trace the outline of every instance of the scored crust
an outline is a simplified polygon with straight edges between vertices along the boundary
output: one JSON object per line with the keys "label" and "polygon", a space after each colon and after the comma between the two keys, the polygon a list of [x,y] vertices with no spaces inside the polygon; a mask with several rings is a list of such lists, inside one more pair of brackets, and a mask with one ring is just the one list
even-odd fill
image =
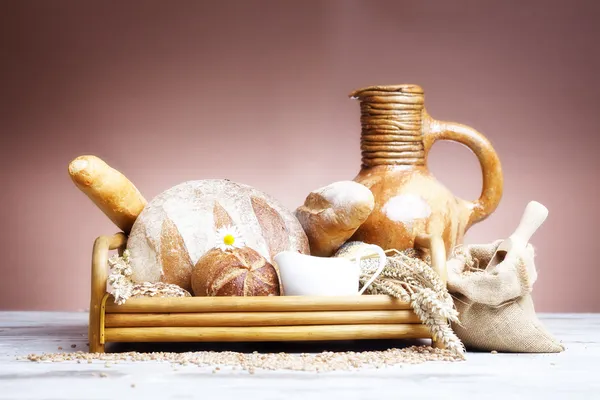
{"label": "scored crust", "polygon": [[220,203],[215,200],[213,210],[214,222],[214,226],[216,230],[220,229],[224,227],[233,225],[233,222],[230,216]]}
{"label": "scored crust", "polygon": [[161,249],[160,253],[163,272],[162,281],[169,283],[175,284],[188,291],[191,291],[191,275],[193,266],[188,251],[176,225],[172,222],[170,218],[164,217],[161,232]]}
{"label": "scored crust", "polygon": [[259,223],[263,236],[267,243],[269,249],[271,260],[273,260],[275,255],[289,248],[289,234],[285,222],[279,213],[271,207],[269,205],[265,200],[252,195],[251,200],[252,207]]}
{"label": "scored crust", "polygon": [[235,249],[229,252],[224,252],[219,249],[212,249],[199,259],[193,270],[192,277],[193,292],[195,296],[257,296],[280,295],[280,288],[279,279],[275,268],[254,250],[246,247]]}

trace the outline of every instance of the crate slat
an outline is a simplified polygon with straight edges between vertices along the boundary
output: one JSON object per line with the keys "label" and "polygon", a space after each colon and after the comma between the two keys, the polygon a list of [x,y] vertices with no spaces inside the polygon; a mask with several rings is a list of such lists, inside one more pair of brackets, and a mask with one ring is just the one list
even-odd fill
{"label": "crate slat", "polygon": [[140,298],[128,299],[126,303],[121,305],[114,304],[112,297],[106,300],[106,313],[171,313],[194,312],[259,312],[282,311],[288,312],[299,311],[353,311],[376,310],[412,310],[410,304],[385,295],[357,295],[355,296],[286,296],[242,297],[197,297],[175,298]]}
{"label": "crate slat", "polygon": [[208,313],[153,313],[143,314],[139,313],[105,314],[105,327],[211,327],[228,326],[232,327],[249,326],[274,326],[307,325],[380,324],[421,323],[414,311],[404,310],[387,310],[385,311],[353,311],[279,312],[244,312]]}
{"label": "crate slat", "polygon": [[376,325],[329,325],[254,327],[149,327],[127,328],[106,328],[104,333],[107,342],[231,342],[296,341],[345,340],[368,339],[430,338],[431,335],[427,327],[421,324],[380,324]]}

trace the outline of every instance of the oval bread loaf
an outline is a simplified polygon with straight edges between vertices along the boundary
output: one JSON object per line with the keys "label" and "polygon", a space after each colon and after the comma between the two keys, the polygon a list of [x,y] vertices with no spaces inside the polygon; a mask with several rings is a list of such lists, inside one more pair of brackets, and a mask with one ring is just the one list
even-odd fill
{"label": "oval bread loaf", "polygon": [[299,222],[294,215],[274,199],[262,192],[249,186],[226,180],[214,180],[187,181],[163,192],[150,201],[138,217],[130,233],[127,247],[130,252],[130,259],[133,272],[132,279],[136,282],[162,282],[176,284],[191,292],[191,276],[193,267],[203,255],[217,244],[217,229],[228,226],[234,226],[241,233],[247,247],[253,249],[269,263],[274,265],[273,258],[277,253],[286,250],[309,254],[308,240]]}
{"label": "oval bread loaf", "polygon": [[374,197],[372,193],[365,185],[352,181],[339,181],[318,189],[310,193],[302,206],[298,207],[295,213],[308,237],[310,246],[311,254],[315,256],[328,257],[333,255],[356,231],[369,216],[374,208]]}

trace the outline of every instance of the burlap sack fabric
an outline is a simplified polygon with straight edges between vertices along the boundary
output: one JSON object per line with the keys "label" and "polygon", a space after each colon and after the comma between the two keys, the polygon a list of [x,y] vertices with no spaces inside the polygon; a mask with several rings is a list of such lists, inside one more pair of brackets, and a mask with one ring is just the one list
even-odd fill
{"label": "burlap sack fabric", "polygon": [[531,353],[549,353],[562,352],[564,348],[544,327],[536,315],[531,293],[537,274],[534,262],[534,248],[529,244],[525,251],[514,254],[509,252],[503,260],[495,260],[489,267],[488,264],[501,240],[489,244],[464,246],[456,249],[448,263],[448,290],[455,299],[455,305],[459,313],[460,324],[452,324],[454,331],[468,349],[489,351]]}

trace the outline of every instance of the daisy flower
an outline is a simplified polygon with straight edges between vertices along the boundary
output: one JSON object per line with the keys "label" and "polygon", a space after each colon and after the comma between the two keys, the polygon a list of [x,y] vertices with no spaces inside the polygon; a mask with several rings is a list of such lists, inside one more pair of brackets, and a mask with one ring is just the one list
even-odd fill
{"label": "daisy flower", "polygon": [[215,247],[219,248],[223,251],[228,251],[237,248],[245,247],[245,242],[239,230],[234,226],[226,226],[219,229],[216,234],[217,236],[217,240],[215,244]]}

